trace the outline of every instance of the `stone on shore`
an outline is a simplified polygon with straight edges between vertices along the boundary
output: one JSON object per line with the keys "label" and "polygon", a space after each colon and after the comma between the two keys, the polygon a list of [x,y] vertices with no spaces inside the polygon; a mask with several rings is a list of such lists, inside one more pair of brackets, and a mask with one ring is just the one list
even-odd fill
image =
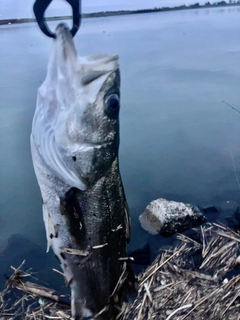
{"label": "stone on shore", "polygon": [[209,213],[219,213],[219,211],[215,206],[211,205],[209,206],[208,206],[202,209],[203,211],[203,212],[208,214]]}
{"label": "stone on shore", "polygon": [[236,211],[229,217],[226,218],[226,220],[227,220],[230,227],[231,228],[234,230],[239,231],[240,229],[240,207],[237,207]]}
{"label": "stone on shore", "polygon": [[200,225],[208,220],[205,217],[197,207],[190,204],[186,204],[179,202],[171,201],[161,198],[153,201],[146,207],[145,211],[141,214],[139,218],[142,228],[154,235],[160,234],[166,237],[171,236],[178,232],[182,232],[192,228]]}

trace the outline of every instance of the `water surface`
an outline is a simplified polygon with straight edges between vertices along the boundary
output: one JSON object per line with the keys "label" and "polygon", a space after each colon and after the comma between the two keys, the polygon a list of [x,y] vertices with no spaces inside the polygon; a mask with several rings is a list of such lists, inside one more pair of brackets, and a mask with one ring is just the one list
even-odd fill
{"label": "water surface", "polygon": [[[124,185],[132,214],[132,248],[152,238],[140,228],[138,217],[151,200],[161,197],[200,205],[233,203],[238,204],[240,192],[239,184],[240,164],[240,114],[223,104],[223,100],[240,109],[240,7],[230,8],[205,9],[88,19],[83,20],[81,30],[75,39],[77,48],[81,55],[104,53],[119,53],[120,57],[122,81],[120,162]],[[0,251],[4,249],[10,236],[17,234],[11,241],[11,251],[6,251],[0,262],[2,273],[6,273],[9,264],[17,264],[22,258],[27,256],[28,263],[46,274],[52,266],[57,267],[52,253],[45,255],[46,241],[42,215],[40,193],[32,166],[29,143],[32,117],[34,112],[37,89],[45,78],[47,62],[52,40],[42,36],[35,23],[0,27],[0,146]],[[154,237],[155,243],[162,243],[161,237]],[[51,276],[50,282],[56,279]]]}
{"label": "water surface", "polygon": [[[176,0],[113,0],[82,0],[82,13],[90,13],[102,11],[132,10],[136,10],[149,8],[162,7],[169,7],[178,6],[183,4],[187,5],[195,3],[194,0],[186,0],[182,1]],[[13,18],[33,18],[32,8],[34,1],[32,0],[24,0],[24,6],[21,1],[17,0],[1,0],[0,7],[0,19]],[[53,0],[46,11],[46,16],[62,16],[71,15],[71,9],[68,3],[64,0]],[[197,2],[202,5],[207,1],[201,0]]]}

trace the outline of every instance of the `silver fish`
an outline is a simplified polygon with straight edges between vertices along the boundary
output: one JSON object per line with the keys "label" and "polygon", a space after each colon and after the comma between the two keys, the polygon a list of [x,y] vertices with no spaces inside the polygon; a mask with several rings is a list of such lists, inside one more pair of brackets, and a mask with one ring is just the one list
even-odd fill
{"label": "silver fish", "polygon": [[71,289],[71,300],[72,316],[76,319],[94,316],[98,319],[114,319],[117,313],[117,304],[121,302],[127,287],[134,287],[134,277],[127,261],[126,246],[130,238],[130,218],[119,169],[118,151],[119,147],[119,117],[120,95],[120,80],[118,56],[114,55],[103,55],[80,57],[77,52],[68,27],[64,24],[58,24],[49,61],[46,79],[38,90],[36,110],[33,120],[31,138],[31,149],[34,168],[42,196],[43,218],[45,224],[48,248],[51,247],[59,260],[67,283]]}

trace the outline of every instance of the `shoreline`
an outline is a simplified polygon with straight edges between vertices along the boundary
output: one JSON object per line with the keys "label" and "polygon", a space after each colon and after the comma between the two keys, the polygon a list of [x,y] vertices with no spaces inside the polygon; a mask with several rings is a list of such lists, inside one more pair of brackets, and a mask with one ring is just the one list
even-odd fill
{"label": "shoreline", "polygon": [[[207,316],[209,320],[220,319],[239,320],[240,260],[239,252],[240,248],[240,235],[235,231],[223,225],[214,223],[207,223],[197,228],[192,229],[186,234],[177,234],[175,243],[166,250],[160,247],[158,256],[143,272],[138,275],[138,293],[136,299],[130,302],[122,303],[118,316],[118,320],[146,319],[153,318],[161,320],[180,319],[203,319]],[[24,262],[17,268],[11,267],[13,273],[8,279],[4,288],[0,293],[2,306],[0,316],[12,316],[18,319],[41,319],[45,318],[70,319],[71,315],[70,299],[70,291],[58,291],[35,278],[35,273],[25,269]],[[110,305],[106,305],[100,312],[106,311]],[[53,269],[57,274],[59,270]]]}
{"label": "shoreline", "polygon": [[[82,19],[88,18],[105,17],[126,15],[147,13],[162,12],[174,11],[185,10],[214,8],[231,7],[235,7],[240,6],[240,2],[230,4],[223,1],[217,3],[211,4],[209,2],[203,5],[200,5],[197,3],[188,6],[184,5],[172,7],[167,7],[147,9],[131,10],[106,11],[91,13],[82,14]],[[26,23],[36,22],[36,19],[32,18],[19,18],[21,19],[16,18],[14,19],[10,18],[8,19],[4,19],[0,20],[0,25],[6,25]],[[68,20],[72,18],[72,16],[54,16],[52,17],[47,17],[46,20],[47,21]]]}

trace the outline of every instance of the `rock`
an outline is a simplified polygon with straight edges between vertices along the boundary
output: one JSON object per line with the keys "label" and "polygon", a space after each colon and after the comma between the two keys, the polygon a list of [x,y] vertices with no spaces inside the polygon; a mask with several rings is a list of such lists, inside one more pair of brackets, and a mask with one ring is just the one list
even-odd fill
{"label": "rock", "polygon": [[211,205],[202,209],[204,213],[208,213],[206,214],[211,213],[219,213],[219,211],[215,206]]}
{"label": "rock", "polygon": [[185,204],[180,202],[170,201],[160,198],[153,201],[147,206],[145,210],[139,218],[142,228],[154,235],[160,234],[166,237],[170,236],[178,232],[182,232],[199,225],[203,223],[207,220],[203,215],[198,208],[189,204]]}
{"label": "rock", "polygon": [[230,227],[235,230],[239,231],[240,229],[240,208],[238,207],[234,213],[233,213],[231,217],[227,217],[226,220],[228,221],[229,227]]}

